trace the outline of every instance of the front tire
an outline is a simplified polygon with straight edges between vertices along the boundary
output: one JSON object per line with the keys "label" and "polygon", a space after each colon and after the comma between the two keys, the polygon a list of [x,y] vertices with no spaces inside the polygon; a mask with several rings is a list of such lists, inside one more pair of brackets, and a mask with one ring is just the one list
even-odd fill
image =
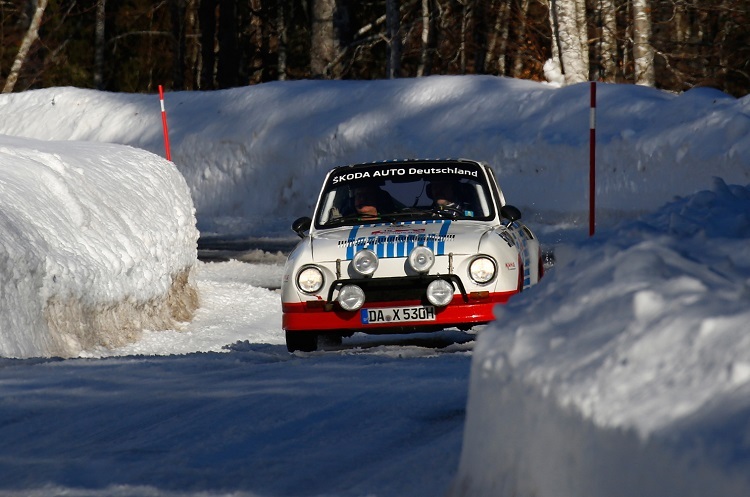
{"label": "front tire", "polygon": [[286,331],[285,334],[287,349],[290,353],[297,351],[308,352],[312,352],[317,350],[318,340],[318,334],[313,332],[303,331]]}

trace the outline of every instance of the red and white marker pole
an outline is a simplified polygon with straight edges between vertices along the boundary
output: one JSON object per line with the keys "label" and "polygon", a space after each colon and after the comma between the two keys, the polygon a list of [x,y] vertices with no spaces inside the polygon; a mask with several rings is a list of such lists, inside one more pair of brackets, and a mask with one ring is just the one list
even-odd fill
{"label": "red and white marker pole", "polygon": [[166,113],[165,109],[164,100],[164,94],[162,85],[158,85],[159,93],[162,119],[164,140],[166,153],[166,158],[171,161],[171,155],[168,130]]}
{"label": "red and white marker pole", "polygon": [[590,82],[590,160],[589,181],[589,236],[593,236],[595,232],[595,208],[596,172],[596,86],[596,82]]}

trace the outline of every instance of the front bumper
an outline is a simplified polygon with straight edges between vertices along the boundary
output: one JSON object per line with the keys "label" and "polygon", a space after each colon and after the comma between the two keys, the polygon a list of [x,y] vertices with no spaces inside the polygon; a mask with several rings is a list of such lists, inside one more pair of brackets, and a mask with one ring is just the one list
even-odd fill
{"label": "front bumper", "polygon": [[[464,296],[456,295],[451,303],[444,307],[435,307],[435,320],[427,321],[411,321],[404,323],[378,323],[366,324],[362,322],[361,311],[345,311],[337,303],[329,304],[322,300],[293,303],[282,303],[282,328],[287,331],[356,331],[368,333],[378,333],[416,331],[431,331],[453,327],[466,328],[494,321],[494,305],[505,303],[516,291],[499,293],[479,292],[468,293]],[[419,300],[394,300],[365,303],[364,308],[371,310],[381,308],[420,306],[425,304]]]}

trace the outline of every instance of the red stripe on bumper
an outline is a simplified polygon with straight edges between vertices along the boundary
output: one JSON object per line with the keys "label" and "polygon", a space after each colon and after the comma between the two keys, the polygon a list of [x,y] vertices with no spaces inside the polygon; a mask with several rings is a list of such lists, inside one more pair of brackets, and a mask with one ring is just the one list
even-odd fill
{"label": "red stripe on bumper", "polygon": [[[359,310],[355,311],[344,311],[336,303],[331,310],[325,310],[321,301],[295,303],[282,303],[282,326],[284,330],[290,331],[313,330],[352,330],[367,331],[368,329],[410,327],[449,327],[467,324],[480,324],[489,322],[494,320],[493,308],[497,304],[507,302],[509,298],[517,292],[504,292],[472,297],[467,304],[460,296],[456,296],[450,305],[443,308],[436,308],[436,321],[416,321],[406,322],[396,325],[390,323],[362,324]],[[423,304],[413,301],[394,301],[365,304],[365,308],[372,309],[391,307],[417,306]]]}

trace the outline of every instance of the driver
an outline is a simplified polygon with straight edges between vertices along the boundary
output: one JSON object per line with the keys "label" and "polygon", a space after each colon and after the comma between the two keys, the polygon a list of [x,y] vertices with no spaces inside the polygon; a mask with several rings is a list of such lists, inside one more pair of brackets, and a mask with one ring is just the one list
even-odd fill
{"label": "driver", "polygon": [[380,197],[380,191],[377,187],[367,186],[359,187],[354,190],[354,206],[358,214],[364,219],[371,219],[376,218],[379,214],[377,205]]}
{"label": "driver", "polygon": [[473,216],[474,214],[463,201],[462,203],[456,191],[453,181],[440,179],[431,181],[428,186],[427,193],[429,198],[433,200],[433,208],[440,210],[451,210],[459,212],[467,216]]}

